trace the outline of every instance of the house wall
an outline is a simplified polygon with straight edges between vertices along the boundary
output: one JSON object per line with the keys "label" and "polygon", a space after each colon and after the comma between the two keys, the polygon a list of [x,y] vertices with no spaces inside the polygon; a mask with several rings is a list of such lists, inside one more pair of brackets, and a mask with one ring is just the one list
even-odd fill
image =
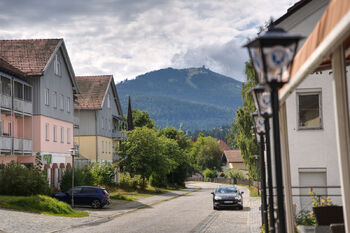
{"label": "house wall", "polygon": [[229,167],[231,168],[235,168],[245,170],[247,170],[247,168],[245,164],[243,163],[229,163]]}
{"label": "house wall", "polygon": [[79,115],[79,110],[75,110],[75,116],[78,117],[79,117],[79,135],[82,136],[87,136],[96,135],[95,130],[96,132],[95,125],[96,124],[95,117],[95,110],[80,110],[80,114]]}
{"label": "house wall", "polygon": [[[54,72],[54,58],[50,63],[47,68],[43,76],[35,78],[29,79],[29,83],[33,86],[33,115],[42,115],[58,119],[69,122],[73,122],[74,118],[73,93],[72,83],[69,75],[68,70],[63,58],[62,53],[60,48],[57,53],[61,64],[61,76],[56,75]],[[45,105],[45,90],[47,87],[49,90],[49,105]],[[57,93],[57,108],[54,108],[53,101],[53,94],[55,90]],[[64,98],[64,108],[62,111],[60,108],[60,95],[63,94]],[[70,104],[69,113],[67,110],[67,97],[71,98],[70,99]]]}
{"label": "house wall", "polygon": [[[44,116],[34,116],[33,119],[34,130],[33,147],[33,152],[50,153],[70,154],[69,150],[73,147],[73,123],[60,120]],[[53,139],[53,128],[54,124],[56,127],[56,136],[57,140],[55,142]],[[46,140],[46,124],[49,124],[48,140]],[[67,138],[67,129],[70,129],[70,143],[68,143]],[[63,127],[63,144],[61,141],[61,127]]]}
{"label": "house wall", "polygon": [[[333,90],[333,76],[329,69],[321,72],[310,74],[286,100],[289,148],[291,167],[291,176],[292,186],[309,185],[313,185],[321,183],[325,183],[329,186],[340,186],[339,172],[336,141]],[[328,5],[329,0],[313,0],[305,6],[279,24],[278,26],[292,33],[301,34],[307,37],[313,30]],[[298,129],[297,94],[298,91],[308,91],[317,90],[321,91],[321,105],[322,129]],[[311,198],[305,198],[293,197],[293,200],[297,205],[298,210],[305,208],[305,204],[309,201],[311,207]],[[329,188],[325,191],[327,195],[339,195],[342,191],[338,188]],[[293,188],[293,195],[305,194],[306,190],[302,190],[297,188]],[[341,197],[330,196],[334,204],[341,204]],[[308,181],[302,180],[304,177],[308,177]],[[325,192],[320,189],[315,192]],[[313,176],[320,173],[320,177]],[[301,207],[301,199],[304,204]],[[327,180],[320,180],[321,178]],[[325,176],[323,171],[326,172]]]}
{"label": "house wall", "polygon": [[[92,161],[96,161],[96,136],[80,136],[80,139],[77,137],[74,138],[76,144],[77,143],[78,145],[79,139],[80,141],[80,154],[84,157]],[[112,162],[113,154],[113,140],[110,138],[99,136],[97,136],[97,143],[98,160],[101,161],[101,160],[106,161]],[[103,146],[103,151],[102,148],[102,144]]]}

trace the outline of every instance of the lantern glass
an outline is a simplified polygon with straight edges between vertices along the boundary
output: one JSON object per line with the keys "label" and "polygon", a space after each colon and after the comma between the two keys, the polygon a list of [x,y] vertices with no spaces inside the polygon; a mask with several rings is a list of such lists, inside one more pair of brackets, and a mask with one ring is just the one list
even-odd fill
{"label": "lantern glass", "polygon": [[260,105],[259,111],[261,115],[267,114],[270,115],[272,114],[271,101],[271,93],[267,91],[263,91],[263,92],[258,93],[258,99],[259,107]]}
{"label": "lantern glass", "polygon": [[256,112],[255,111],[252,115],[254,125],[256,134],[264,134],[265,132],[264,118]]}

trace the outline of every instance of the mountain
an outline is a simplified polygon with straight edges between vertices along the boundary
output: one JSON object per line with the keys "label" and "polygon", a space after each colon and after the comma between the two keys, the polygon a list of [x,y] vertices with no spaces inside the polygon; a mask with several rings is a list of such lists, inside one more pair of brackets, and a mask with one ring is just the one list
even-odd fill
{"label": "mountain", "polygon": [[136,77],[134,80],[126,80],[121,82],[116,85],[121,103],[124,112],[127,112],[127,104],[128,96],[131,96],[133,109],[147,110],[151,118],[155,120],[157,125],[161,127],[172,126],[179,128],[180,124],[183,124],[183,129],[192,131],[200,129],[209,129],[224,125],[229,125],[234,119],[235,110],[241,105],[241,82],[231,78],[214,72],[204,67],[199,68],[177,69],[168,68],[150,72]]}

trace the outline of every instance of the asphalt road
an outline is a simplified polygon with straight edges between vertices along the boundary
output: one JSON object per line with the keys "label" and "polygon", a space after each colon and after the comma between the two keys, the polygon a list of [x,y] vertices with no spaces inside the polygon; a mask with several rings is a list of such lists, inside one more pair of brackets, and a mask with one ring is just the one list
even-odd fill
{"label": "asphalt road", "polygon": [[69,229],[69,232],[122,232],[133,233],[150,232],[154,233],[159,232],[189,232],[193,233],[198,232],[222,232],[248,233],[252,231],[249,222],[250,204],[248,189],[244,187],[239,189],[244,192],[244,210],[223,210],[217,211],[213,210],[212,201],[212,195],[210,194],[217,185],[212,183],[194,183],[193,185],[201,187],[199,191],[193,192],[187,195],[176,198],[166,201],[129,213],[122,215],[107,222],[96,225],[92,225],[82,226],[78,228]]}

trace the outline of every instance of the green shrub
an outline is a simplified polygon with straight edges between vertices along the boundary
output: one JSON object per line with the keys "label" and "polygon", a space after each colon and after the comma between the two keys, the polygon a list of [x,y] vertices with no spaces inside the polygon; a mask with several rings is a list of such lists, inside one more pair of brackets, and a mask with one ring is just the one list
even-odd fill
{"label": "green shrub", "polygon": [[50,190],[48,182],[46,177],[43,171],[36,169],[33,167],[27,168],[15,162],[12,162],[6,165],[2,165],[2,169],[0,171],[0,194],[5,195],[9,195],[28,196],[38,194],[49,194]]}
{"label": "green shrub", "polygon": [[[74,169],[74,186],[91,185],[95,185],[95,178],[91,173],[89,170],[83,169]],[[60,187],[62,191],[66,191],[70,189],[72,186],[72,169],[67,168],[62,178],[62,179]]]}
{"label": "green shrub", "polygon": [[216,178],[217,176],[217,172],[216,170],[212,170],[208,168],[207,168],[203,171],[203,175],[206,181],[207,180],[210,178]]}
{"label": "green shrub", "polygon": [[236,168],[230,168],[225,171],[226,175],[226,177],[227,177],[231,179],[245,179],[246,177],[244,173],[240,170]]}
{"label": "green shrub", "polygon": [[150,184],[154,187],[159,188],[164,187],[162,188],[167,187],[167,181],[166,177],[163,176],[157,173],[153,172],[150,177],[149,180],[150,180]]}
{"label": "green shrub", "polygon": [[226,176],[224,172],[220,172],[219,177],[225,177]]}
{"label": "green shrub", "polygon": [[296,217],[296,224],[299,225],[316,225],[316,220],[314,215],[313,212],[309,211],[301,210]]}
{"label": "green shrub", "polygon": [[114,174],[114,168],[111,163],[91,163],[89,166],[89,170],[93,178],[94,182],[95,185],[100,186],[102,185],[111,186],[115,184],[114,181],[115,172]]}
{"label": "green shrub", "polygon": [[142,179],[140,175],[136,175],[132,177],[131,177],[129,173],[119,173],[119,186],[124,189],[129,190],[133,190],[140,189],[142,185]]}

